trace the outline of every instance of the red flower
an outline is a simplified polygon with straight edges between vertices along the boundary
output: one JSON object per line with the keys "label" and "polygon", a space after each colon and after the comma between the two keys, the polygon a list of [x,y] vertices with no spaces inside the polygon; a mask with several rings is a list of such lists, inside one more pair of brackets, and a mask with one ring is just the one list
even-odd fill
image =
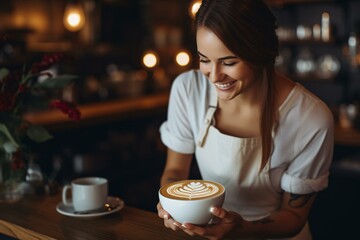
{"label": "red flower", "polygon": [[18,90],[21,77],[21,72],[19,71],[14,71],[6,76],[2,81],[2,89],[4,92],[8,92],[13,94],[17,92]]}
{"label": "red flower", "polygon": [[68,111],[68,115],[70,119],[75,120],[80,120],[81,114],[79,110],[77,108],[73,107],[71,108],[69,108]]}
{"label": "red flower", "polygon": [[9,74],[2,80],[0,88],[1,92],[0,93],[0,111],[6,111],[10,110],[14,107],[16,100],[17,97],[19,93],[23,92],[25,86],[21,84],[19,84],[21,76],[21,73],[18,71],[14,71],[14,72]]}
{"label": "red flower", "polygon": [[11,109],[13,105],[13,95],[11,93],[5,92],[0,92],[0,112],[7,111]]}
{"label": "red flower", "polygon": [[59,62],[65,58],[65,54],[61,53],[54,53],[52,54],[48,54],[44,55],[41,61],[39,62],[34,63],[31,68],[31,73],[38,73],[45,70],[49,69],[52,66]]}
{"label": "red flower", "polygon": [[[57,90],[69,85],[75,77],[71,75],[54,76],[49,72],[43,71],[50,68],[64,59],[65,55],[61,53],[46,54],[39,62],[32,64],[30,69],[25,66],[20,69],[8,69],[0,66],[1,75],[0,78],[0,113],[2,126],[0,130],[0,135],[5,137],[17,144],[17,151],[13,152],[11,161],[6,161],[7,165],[6,170],[11,172],[3,175],[4,182],[21,177],[25,164],[31,153],[31,147],[26,146],[28,140],[36,142],[44,142],[52,137],[44,127],[36,126],[22,118],[24,112],[34,109],[40,109],[44,106],[43,101],[47,103],[51,100],[52,91],[48,93],[45,91],[54,89]],[[59,109],[68,115],[71,120],[79,120],[81,114],[74,104],[59,100],[51,101],[50,107]],[[41,82],[39,78],[41,76],[52,78],[56,81],[59,76],[58,83],[48,82]],[[7,40],[6,36],[0,34],[0,43]],[[26,148],[26,152],[21,150]]]}
{"label": "red flower", "polygon": [[81,116],[81,115],[80,111],[77,109],[75,105],[61,100],[54,100],[50,103],[50,107],[52,108],[56,108],[60,110],[64,113],[68,115],[70,119],[75,120],[79,120]]}
{"label": "red flower", "polygon": [[21,151],[17,151],[13,154],[11,164],[11,169],[15,171],[21,169],[22,169],[26,166],[25,165]]}
{"label": "red flower", "polygon": [[18,90],[20,93],[24,92],[26,88],[26,86],[22,84],[20,84]]}

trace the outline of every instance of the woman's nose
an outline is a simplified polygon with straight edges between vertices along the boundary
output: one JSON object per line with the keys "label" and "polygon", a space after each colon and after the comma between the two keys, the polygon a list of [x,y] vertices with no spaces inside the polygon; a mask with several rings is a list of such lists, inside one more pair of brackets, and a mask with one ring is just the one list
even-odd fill
{"label": "woman's nose", "polygon": [[211,82],[215,82],[219,80],[220,76],[220,72],[217,66],[214,64],[211,68],[209,74],[209,79]]}

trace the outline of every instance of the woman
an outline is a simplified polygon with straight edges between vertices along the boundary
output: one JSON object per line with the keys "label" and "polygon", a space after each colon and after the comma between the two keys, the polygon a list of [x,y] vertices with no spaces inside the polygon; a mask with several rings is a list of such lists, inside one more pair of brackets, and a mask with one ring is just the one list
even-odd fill
{"label": "woman", "polygon": [[169,214],[158,204],[158,216],[164,219],[165,226],[174,230],[181,229],[190,235],[197,235],[212,239],[226,237],[238,239],[244,237],[268,239],[273,238],[311,240],[311,235],[307,222],[308,215],[317,192],[327,188],[328,172],[332,160],[333,144],[333,121],[332,114],[324,103],[300,85],[274,72],[275,59],[278,53],[275,19],[267,5],[262,0],[204,0],[197,14],[195,22],[197,46],[200,63],[200,71],[194,70],[182,74],[174,81],[171,92],[167,120],[160,128],[162,141],[168,148],[167,162],[161,180],[161,185],[169,182],[188,178],[192,159],[195,153],[202,178],[222,183],[226,188],[226,197],[223,207],[211,209],[217,223],[204,226],[197,226],[186,223],[181,224],[173,220]]}

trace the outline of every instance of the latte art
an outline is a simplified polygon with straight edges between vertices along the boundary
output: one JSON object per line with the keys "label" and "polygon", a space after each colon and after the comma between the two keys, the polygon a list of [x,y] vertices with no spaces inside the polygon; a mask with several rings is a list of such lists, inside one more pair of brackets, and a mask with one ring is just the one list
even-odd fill
{"label": "latte art", "polygon": [[187,180],[182,180],[165,184],[160,188],[158,193],[159,197],[159,201],[164,210],[167,211],[174,220],[180,223],[186,222],[198,225],[206,225],[213,216],[210,210],[214,206],[220,207],[222,206],[225,198],[225,187],[221,184],[213,181],[198,179],[185,179]]}
{"label": "latte art", "polygon": [[186,180],[182,181],[176,182],[170,184],[161,190],[162,194],[171,198],[177,199],[192,200],[207,198],[215,196],[222,193],[224,191],[223,187],[216,183],[208,181],[200,180]]}

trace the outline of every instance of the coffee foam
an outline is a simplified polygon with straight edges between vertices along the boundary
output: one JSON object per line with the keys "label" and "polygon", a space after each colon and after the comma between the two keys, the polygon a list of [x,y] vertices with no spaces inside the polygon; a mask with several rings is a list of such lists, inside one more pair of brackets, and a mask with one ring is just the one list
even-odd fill
{"label": "coffee foam", "polygon": [[192,200],[208,198],[221,194],[224,190],[223,186],[217,183],[203,180],[185,180],[183,181],[175,182],[165,185],[161,190],[161,194],[167,197],[175,199],[188,200]]}

